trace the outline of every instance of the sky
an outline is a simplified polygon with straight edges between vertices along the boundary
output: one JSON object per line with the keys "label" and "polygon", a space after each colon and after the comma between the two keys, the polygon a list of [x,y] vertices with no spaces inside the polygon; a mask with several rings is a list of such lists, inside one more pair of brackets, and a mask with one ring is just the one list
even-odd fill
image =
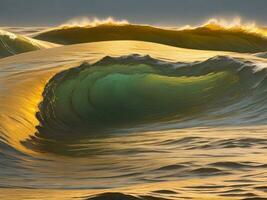
{"label": "sky", "polygon": [[267,25],[267,0],[0,0],[0,26],[48,26],[61,24],[73,18],[86,17],[90,18],[95,17],[102,19],[111,16],[117,19],[125,19],[133,23],[143,23],[157,25],[180,26],[188,24],[193,25],[197,25],[205,21],[210,18],[219,18],[230,19],[237,16],[241,17],[245,21],[252,21],[262,25]]}

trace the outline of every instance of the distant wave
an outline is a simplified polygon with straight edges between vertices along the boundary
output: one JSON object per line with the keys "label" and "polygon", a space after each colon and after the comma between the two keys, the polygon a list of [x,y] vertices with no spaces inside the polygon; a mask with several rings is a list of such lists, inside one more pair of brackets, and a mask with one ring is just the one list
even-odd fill
{"label": "distant wave", "polygon": [[180,29],[180,30],[187,29],[195,29],[199,28],[204,27],[208,28],[212,30],[220,30],[237,31],[241,31],[253,34],[261,35],[261,36],[265,37],[267,36],[267,32],[266,28],[262,27],[260,27],[254,22],[242,22],[242,19],[239,17],[237,17],[230,21],[222,19],[212,18],[210,19],[206,22],[199,26],[193,26],[187,25],[181,28]]}
{"label": "distant wave", "polygon": [[141,25],[131,24],[128,22],[117,22],[112,19],[107,20],[87,22],[87,21],[80,23],[72,22],[74,23],[68,23],[57,28],[47,30],[36,35],[35,38],[61,44],[71,44],[91,42],[115,40],[132,40],[145,41],[164,44],[178,47],[194,49],[227,51],[253,53],[264,51],[267,51],[267,45],[266,30],[250,25],[242,25],[237,23],[230,25],[224,24],[216,20],[212,20],[199,27],[192,27],[188,26],[178,29],[167,29],[155,27],[147,25]]}
{"label": "distant wave", "polygon": [[47,48],[54,46],[57,46],[55,45],[49,44],[48,42],[38,41],[34,39],[29,38],[21,35],[19,35],[2,30],[0,30],[0,58],[1,58],[22,53],[37,50]]}

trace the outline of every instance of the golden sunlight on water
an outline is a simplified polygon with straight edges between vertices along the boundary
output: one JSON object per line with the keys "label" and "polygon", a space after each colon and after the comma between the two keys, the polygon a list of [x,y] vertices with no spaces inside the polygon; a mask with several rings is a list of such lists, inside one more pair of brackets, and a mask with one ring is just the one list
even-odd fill
{"label": "golden sunlight on water", "polygon": [[[95,199],[94,195],[100,195],[98,199],[106,199],[102,196],[106,193],[115,192],[134,196],[140,199],[195,199],[212,200],[260,198],[266,195],[266,161],[267,135],[265,123],[265,98],[251,99],[255,97],[264,97],[263,93],[256,94],[247,92],[249,97],[236,102],[230,97],[230,105],[221,100],[222,104],[203,113],[173,122],[149,124],[145,127],[141,126],[127,129],[118,130],[115,134],[67,140],[69,134],[64,132],[61,138],[52,139],[38,136],[37,132],[43,129],[35,127],[40,123],[36,116],[39,110],[38,105],[43,99],[42,95],[45,86],[54,75],[66,69],[79,66],[85,61],[93,63],[108,55],[127,59],[121,56],[132,54],[148,55],[157,59],[157,64],[161,65],[163,61],[175,63],[175,67],[187,66],[192,67],[196,63],[207,68],[207,73],[216,73],[217,67],[232,66],[245,73],[241,75],[237,73],[241,80],[251,81],[255,92],[257,86],[264,89],[264,81],[255,81],[254,75],[263,80],[265,75],[266,60],[253,55],[227,52],[205,51],[185,49],[144,42],[127,41],[101,42],[87,44],[79,44],[32,52],[1,59],[0,64],[0,129],[1,135],[0,140],[12,148],[7,151],[8,157],[3,158],[5,165],[0,173],[1,181],[0,197],[12,199],[43,199]],[[240,91],[245,91],[246,87],[242,85],[242,89],[232,96],[241,98]],[[133,58],[141,61],[147,57],[138,56]],[[59,151],[52,154],[53,148]],[[246,67],[256,67],[251,69]]]}

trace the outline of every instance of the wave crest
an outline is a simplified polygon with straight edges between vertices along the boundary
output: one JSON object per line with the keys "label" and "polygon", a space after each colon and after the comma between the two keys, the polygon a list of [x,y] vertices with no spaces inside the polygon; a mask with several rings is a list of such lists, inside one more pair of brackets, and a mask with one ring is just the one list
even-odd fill
{"label": "wave crest", "polygon": [[127,25],[130,23],[126,20],[117,20],[112,17],[109,17],[105,19],[101,19],[94,17],[95,18],[81,17],[77,17],[79,18],[75,18],[71,19],[64,23],[59,26],[61,28],[79,27],[94,27],[104,25],[109,25],[116,26]]}
{"label": "wave crest", "polygon": [[231,20],[227,20],[222,18],[213,18],[209,19],[205,22],[202,24],[198,26],[193,26],[187,25],[180,28],[178,29],[181,30],[188,30],[188,29],[192,30],[197,29],[206,28],[212,31],[223,31],[242,32],[246,32],[252,34],[261,35],[259,36],[267,37],[267,30],[257,25],[256,22],[251,21],[247,22],[243,22],[241,17],[236,17]]}

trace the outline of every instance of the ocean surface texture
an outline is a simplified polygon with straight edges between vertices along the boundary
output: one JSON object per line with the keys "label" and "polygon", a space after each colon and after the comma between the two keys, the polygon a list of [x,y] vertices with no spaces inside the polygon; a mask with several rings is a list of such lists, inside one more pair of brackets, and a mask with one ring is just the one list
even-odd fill
{"label": "ocean surface texture", "polygon": [[178,199],[209,200],[225,200],[229,199],[256,200],[267,200],[267,59],[267,37],[264,29],[256,28],[252,30],[241,27],[224,27],[218,24],[207,24],[199,27],[187,29],[166,29],[126,23],[107,22],[102,24],[83,26],[64,26],[55,28],[39,27],[3,27],[0,32],[0,198],[9,200],[58,199],[119,200],[174,200]]}

